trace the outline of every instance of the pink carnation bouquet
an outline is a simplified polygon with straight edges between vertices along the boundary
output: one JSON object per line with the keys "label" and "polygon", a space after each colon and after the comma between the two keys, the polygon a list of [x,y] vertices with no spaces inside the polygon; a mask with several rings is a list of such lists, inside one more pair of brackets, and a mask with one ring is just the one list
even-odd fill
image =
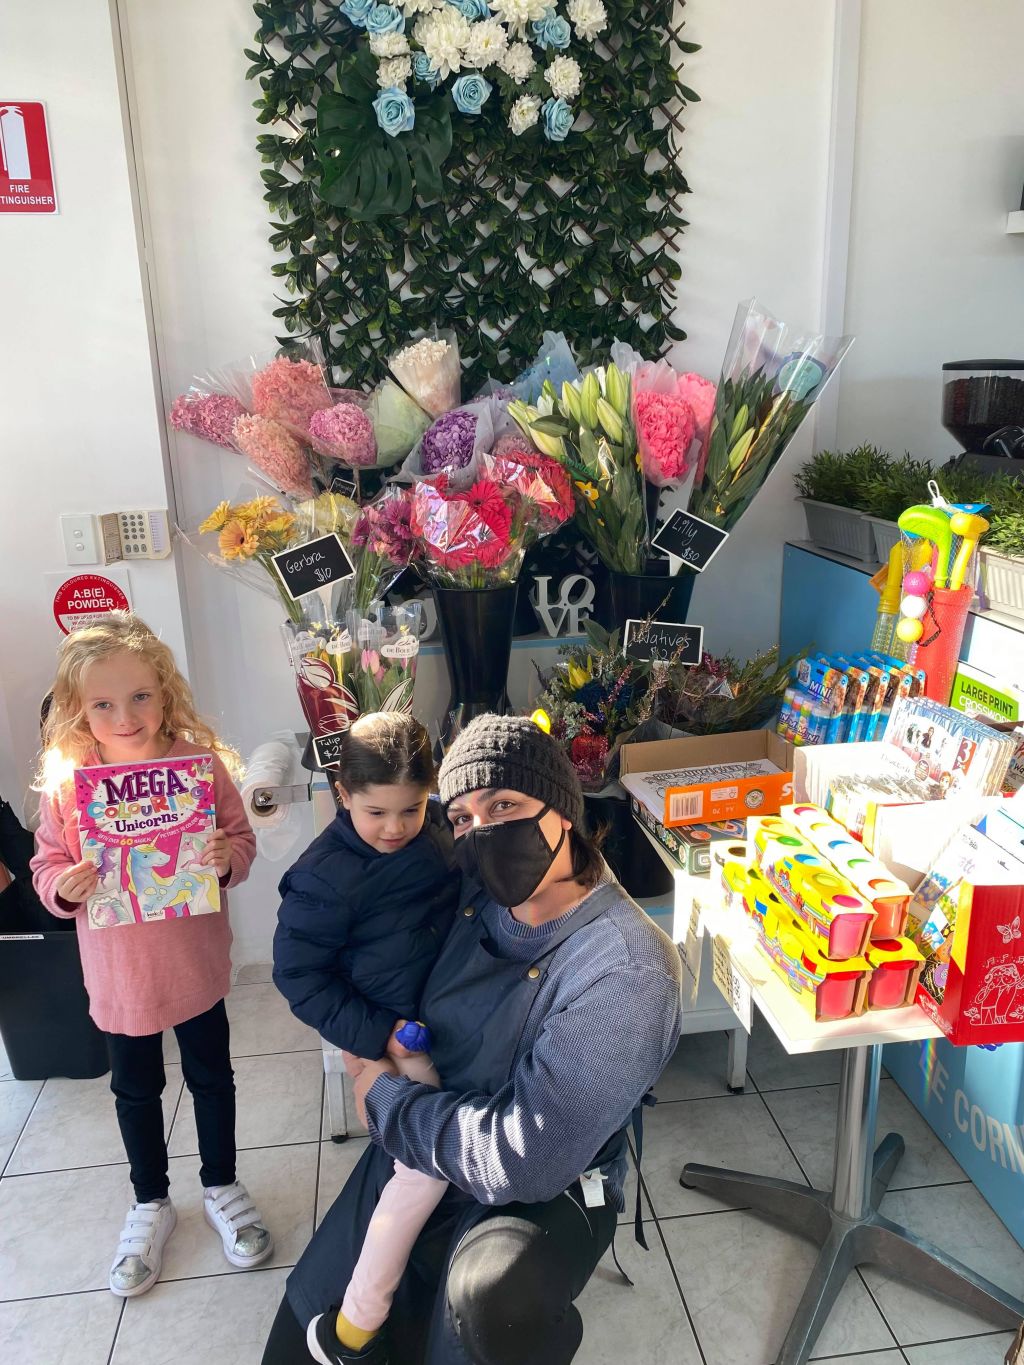
{"label": "pink carnation bouquet", "polygon": [[694,468],[707,435],[714,409],[716,385],[696,373],[679,374],[665,361],[638,364],[633,377],[633,413],[643,473],[646,480],[658,489],[682,482]]}

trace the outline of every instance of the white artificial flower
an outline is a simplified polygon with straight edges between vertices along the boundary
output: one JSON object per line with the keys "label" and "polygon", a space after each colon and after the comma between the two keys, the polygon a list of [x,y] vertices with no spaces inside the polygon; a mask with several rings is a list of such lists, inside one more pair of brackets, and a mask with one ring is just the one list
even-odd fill
{"label": "white artificial flower", "polygon": [[390,0],[408,16],[423,12],[425,13],[438,8],[445,4],[448,0]]}
{"label": "white artificial flower", "polygon": [[380,35],[373,35],[370,39],[370,48],[373,55],[380,59],[398,57],[407,54],[410,50],[409,42],[404,33],[389,33]]}
{"label": "white artificial flower", "polygon": [[558,56],[548,66],[545,73],[545,78],[554,96],[570,100],[578,96],[581,86],[581,68],[574,58]]}
{"label": "white artificial flower", "polygon": [[511,107],[509,117],[509,128],[514,135],[518,136],[538,122],[541,105],[541,99],[536,96],[524,96],[515,100]]}
{"label": "white artificial flower", "polygon": [[550,5],[550,0],[489,0],[489,6],[514,35],[524,33],[527,23],[542,19]]}
{"label": "white artificial flower", "polygon": [[465,52],[465,63],[469,67],[481,70],[499,61],[508,48],[508,35],[498,19],[490,19],[471,24],[470,36]]}
{"label": "white artificial flower", "polygon": [[463,67],[465,50],[470,40],[471,25],[468,19],[452,6],[446,4],[443,9],[432,11],[417,20],[414,31],[416,40],[427,54],[433,66],[439,71],[442,80]]}
{"label": "white artificial flower", "polygon": [[533,72],[536,66],[536,61],[528,44],[524,42],[517,42],[510,45],[500,58],[498,63],[502,70],[517,84],[521,84],[526,81]]}
{"label": "white artificial flower", "polygon": [[569,0],[566,7],[577,36],[582,39],[592,40],[607,28],[607,14],[603,0]]}
{"label": "white artificial flower", "polygon": [[378,68],[377,77],[378,86],[382,89],[387,89],[395,87],[404,91],[412,73],[412,63],[411,56],[405,55],[386,59],[381,61]]}

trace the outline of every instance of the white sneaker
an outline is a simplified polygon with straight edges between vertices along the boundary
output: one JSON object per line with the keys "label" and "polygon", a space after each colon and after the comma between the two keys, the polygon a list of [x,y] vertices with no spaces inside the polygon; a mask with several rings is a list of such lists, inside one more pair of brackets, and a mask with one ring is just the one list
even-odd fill
{"label": "white sneaker", "polygon": [[129,1209],[109,1276],[109,1289],[117,1296],[126,1298],[144,1294],[159,1280],[164,1246],[176,1223],[176,1214],[170,1199],[132,1205]]}
{"label": "white sneaker", "polygon": [[260,1264],[271,1256],[274,1248],[273,1240],[245,1186],[237,1181],[229,1186],[208,1188],[204,1192],[204,1215],[207,1222],[221,1237],[226,1258],[233,1265],[240,1268],[250,1268]]}

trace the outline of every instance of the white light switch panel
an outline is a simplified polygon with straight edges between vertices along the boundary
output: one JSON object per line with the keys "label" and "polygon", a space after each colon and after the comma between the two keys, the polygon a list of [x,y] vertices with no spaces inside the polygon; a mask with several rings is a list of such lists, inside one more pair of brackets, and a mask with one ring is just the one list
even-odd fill
{"label": "white light switch panel", "polygon": [[61,514],[60,523],[67,565],[94,564],[102,562],[98,530],[95,516],[91,514]]}

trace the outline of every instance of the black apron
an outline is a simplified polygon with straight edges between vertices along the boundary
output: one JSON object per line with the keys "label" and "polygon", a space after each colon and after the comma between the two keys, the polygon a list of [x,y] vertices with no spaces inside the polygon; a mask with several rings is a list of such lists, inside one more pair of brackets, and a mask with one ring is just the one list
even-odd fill
{"label": "black apron", "polygon": [[[544,942],[539,957],[525,961],[502,958],[488,938],[480,911],[488,901],[480,891],[460,910],[424,991],[421,1014],[433,1034],[432,1056],[446,1091],[496,1093],[508,1082],[531,1009],[559,945],[622,898],[621,889],[614,883],[599,886],[569,919]],[[446,1291],[449,1265],[464,1235],[492,1210],[451,1186],[417,1243],[393,1303],[389,1323],[393,1365],[471,1365],[456,1336],[448,1310]],[[301,1324],[340,1300],[361,1251],[364,1234],[381,1192],[393,1174],[394,1162],[379,1146],[371,1143],[288,1279],[288,1298]],[[625,1130],[608,1139],[594,1163],[603,1164],[620,1155],[625,1145]]]}

